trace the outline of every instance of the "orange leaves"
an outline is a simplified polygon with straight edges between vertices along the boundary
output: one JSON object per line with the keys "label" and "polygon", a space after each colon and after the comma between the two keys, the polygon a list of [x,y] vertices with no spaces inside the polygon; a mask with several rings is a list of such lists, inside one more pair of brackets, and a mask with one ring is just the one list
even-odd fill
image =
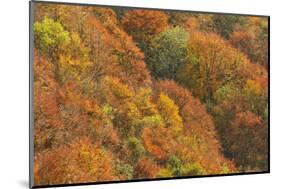
{"label": "orange leaves", "polygon": [[175,83],[174,81],[170,80],[165,80],[154,84],[158,94],[161,90],[162,91],[170,97],[176,103],[179,108],[180,112],[184,106],[191,100],[192,96],[189,91],[186,90]]}
{"label": "orange leaves", "polygon": [[59,112],[59,104],[58,85],[55,79],[54,66],[48,62],[42,57],[35,53],[34,62],[34,70],[35,74],[34,83],[34,101],[35,119],[36,121],[41,119],[42,122],[44,118],[44,123],[51,127],[60,127],[63,125],[58,116]]}
{"label": "orange leaves", "polygon": [[115,177],[112,174],[112,159],[110,155],[99,147],[92,144],[91,140],[88,138],[81,138],[81,139],[74,141],[68,146],[62,146],[57,148],[52,151],[43,151],[42,153],[38,153],[35,157],[35,183],[38,185],[54,184],[71,183],[74,181],[80,183],[87,182],[100,181],[111,180]]}
{"label": "orange leaves", "polygon": [[128,10],[130,11],[126,12],[122,20],[122,23],[127,31],[133,36],[136,41],[140,42],[145,41],[143,42],[148,42],[152,36],[159,33],[168,27],[168,18],[164,13],[160,11],[144,10]]}
{"label": "orange leaves", "polygon": [[214,109],[213,114],[222,145],[226,156],[235,162],[236,166],[240,166],[242,170],[262,170],[267,169],[267,126],[265,120],[260,116],[264,116],[264,108],[267,108],[264,96],[258,94],[261,88],[253,81],[248,81],[244,90],[245,91],[233,91],[227,99],[220,101]]}
{"label": "orange leaves", "polygon": [[128,83],[139,84],[143,85],[151,82],[150,80],[150,76],[146,68],[146,66],[143,60],[144,59],[144,55],[134,42],[131,37],[127,33],[123,31],[119,24],[115,20],[116,20],[116,16],[112,10],[108,9],[94,9],[94,11],[97,15],[97,18],[103,26],[107,31],[101,33],[107,33],[106,42],[105,44],[109,44],[109,48],[113,49],[113,54],[117,57],[120,69],[116,75],[124,81]]}
{"label": "orange leaves", "polygon": [[262,122],[261,118],[255,115],[254,113],[248,111],[246,112],[240,112],[236,114],[236,117],[234,123],[233,121],[233,126],[236,127],[247,127],[252,128],[256,127],[261,126]]}
{"label": "orange leaves", "polygon": [[134,171],[135,171],[136,174],[133,176],[136,178],[155,178],[157,173],[159,170],[159,166],[154,162],[147,158],[148,159],[140,159],[137,164]]}
{"label": "orange leaves", "polygon": [[181,83],[190,88],[193,94],[205,101],[212,100],[214,92],[222,85],[228,83],[232,83],[240,86],[244,79],[242,74],[240,74],[242,68],[243,68],[248,64],[248,60],[244,55],[234,48],[223,39],[219,36],[213,33],[206,34],[201,32],[191,32],[190,37],[188,41],[188,59],[187,63],[180,67],[178,71],[177,77],[177,81]]}
{"label": "orange leaves", "polygon": [[264,91],[266,91],[268,87],[268,73],[266,69],[262,66],[257,64],[248,64],[246,68],[247,70],[247,74],[246,72],[248,79],[249,79],[253,80],[259,84]]}
{"label": "orange leaves", "polygon": [[200,26],[200,23],[199,23],[197,18],[193,17],[191,17],[187,19],[186,24],[185,24],[188,30],[198,30]]}
{"label": "orange leaves", "polygon": [[85,107],[86,112],[91,113],[93,113],[97,111],[99,107],[98,107],[94,101],[89,100],[85,100],[83,103],[84,109]]}
{"label": "orange leaves", "polygon": [[[204,65],[209,69],[210,73],[214,73],[217,71],[226,71],[228,70],[223,70],[221,69],[226,68],[232,65],[239,66],[240,61],[245,61],[245,57],[244,56],[238,53],[240,52],[233,48],[225,41],[219,36],[213,33],[209,33],[208,35],[200,32],[192,32],[190,37],[189,40],[189,46],[190,48],[188,49],[191,56],[194,56],[198,58],[200,62]],[[212,66],[217,66],[216,69]],[[203,52],[202,49],[206,49]]]}
{"label": "orange leaves", "polygon": [[189,127],[195,127],[204,129],[209,130],[213,130],[214,126],[210,116],[207,113],[205,108],[198,99],[194,98],[190,92],[186,89],[182,87],[181,87],[176,83],[174,81],[170,81],[166,80],[167,81],[162,81],[158,82],[155,86],[157,91],[161,91],[168,95],[171,99],[173,99],[175,103],[179,108],[179,113],[182,118],[183,122],[186,127],[185,130],[190,130]]}
{"label": "orange leaves", "polygon": [[231,44],[236,47],[240,49],[245,52],[245,49],[247,52],[247,48],[251,47],[250,46],[249,42],[252,42],[249,40],[252,40],[253,36],[251,34],[244,31],[234,31],[231,36],[230,39],[229,38]]}
{"label": "orange leaves", "polygon": [[[263,122],[261,118],[253,113],[248,111],[244,112],[237,112],[233,122],[231,122],[230,127],[226,135],[229,139],[229,143],[227,143],[229,152],[234,159],[237,164],[244,166],[248,165],[253,169],[267,169],[267,144],[266,145],[267,137],[267,126]],[[243,146],[243,148],[240,147]]]}
{"label": "orange leaves", "polygon": [[143,141],[146,147],[146,148],[156,159],[161,160],[166,160],[168,157],[167,151],[164,149],[167,149],[167,143],[169,143],[169,139],[164,137],[167,134],[163,133],[165,129],[157,129],[157,131],[154,130],[149,128],[145,128],[143,131],[143,136],[142,134]]}
{"label": "orange leaves", "polygon": [[[260,64],[252,64],[243,53],[247,54],[249,58],[265,63],[267,24],[261,19],[246,18],[241,20],[236,16],[219,16],[202,14],[165,12],[161,11],[75,6],[45,5],[37,3],[35,13],[37,39],[34,60],[34,126],[35,155],[34,176],[36,184],[61,184],[90,182],[112,180],[166,177],[228,173],[252,170],[265,170],[267,166],[266,162],[267,142],[267,85],[268,78],[267,71]],[[38,54],[38,48],[47,52],[51,46],[53,53]],[[214,31],[216,30],[230,40],[226,40]],[[172,80],[160,80],[168,77]],[[57,51],[58,46],[64,47]],[[46,43],[41,46],[40,41]],[[255,39],[259,41],[257,45]]]}
{"label": "orange leaves", "polygon": [[234,31],[230,37],[230,41],[232,45],[240,50],[247,55],[251,62],[264,66],[267,70],[268,66],[268,27],[267,18],[262,18],[252,17],[247,20],[248,27],[237,29],[238,30]]}
{"label": "orange leaves", "polygon": [[169,96],[180,108],[179,113],[182,118],[184,127],[184,131],[182,135],[178,135],[179,138],[176,149],[178,149],[177,153],[180,154],[181,158],[187,162],[193,161],[200,162],[200,165],[204,167],[208,171],[213,172],[217,172],[221,171],[221,164],[228,162],[219,151],[220,145],[213,121],[211,116],[207,112],[203,104],[199,100],[194,98],[189,91],[181,87],[173,81],[169,81],[161,81],[155,84],[155,88],[157,94],[161,91]]}
{"label": "orange leaves", "polygon": [[56,90],[58,86],[57,82],[55,80],[55,67],[52,63],[47,61],[45,57],[40,56],[38,53],[38,51],[35,51],[34,56],[34,63],[33,67],[34,71],[34,77],[35,87],[37,84],[38,88],[40,85],[41,90],[48,91],[48,92]]}
{"label": "orange leaves", "polygon": [[[56,100],[56,96],[54,95],[43,94],[39,93],[36,97],[35,101],[37,106],[35,107],[35,111],[39,114],[43,114],[39,116],[45,115],[44,116],[50,121],[49,123],[54,127],[56,127],[61,126],[60,122],[53,117],[54,115],[58,115],[59,114],[59,110],[58,103]],[[58,118],[57,116],[56,118]]]}

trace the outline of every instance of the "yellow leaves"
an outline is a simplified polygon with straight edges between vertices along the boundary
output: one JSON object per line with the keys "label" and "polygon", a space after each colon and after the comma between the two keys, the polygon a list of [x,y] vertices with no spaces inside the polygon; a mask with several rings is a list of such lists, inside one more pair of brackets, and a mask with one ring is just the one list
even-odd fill
{"label": "yellow leaves", "polygon": [[[177,139],[180,135],[179,133],[183,130],[183,125],[182,120],[178,113],[178,108],[170,98],[164,94],[161,93],[158,100],[157,106],[161,117],[157,116],[151,117],[148,121],[152,122],[156,121],[159,124],[151,124],[143,129],[142,138],[147,150],[155,157],[160,160],[164,160],[168,159],[169,155],[173,153],[176,149],[176,147],[179,141]],[[162,118],[164,123],[165,126],[162,126]]]}
{"label": "yellow leaves", "polygon": [[69,55],[69,56],[67,55],[63,56],[65,55],[60,55],[60,59],[59,61],[61,70],[62,69],[73,69],[75,65],[76,66],[79,66],[81,69],[83,66],[90,65],[90,63],[88,62],[86,62],[80,59],[76,59]]}
{"label": "yellow leaves", "polygon": [[79,36],[76,32],[72,32],[71,35],[72,45],[74,45],[76,47],[80,47],[81,45],[81,40]]}
{"label": "yellow leaves", "polygon": [[[256,135],[257,131],[262,132],[264,106],[260,99],[266,99],[267,79],[266,70],[250,63],[245,55],[233,47],[230,43],[247,46],[247,41],[254,36],[261,35],[242,30],[235,31],[228,42],[219,35],[208,31],[214,31],[213,16],[180,13],[177,18],[173,18],[172,13],[166,14],[161,11],[133,10],[119,11],[115,9],[95,7],[63,6],[58,9],[55,4],[52,9],[44,10],[44,5],[36,12],[38,21],[43,20],[44,16],[51,18],[56,21],[49,21],[37,28],[37,42],[44,42],[43,46],[36,44],[37,49],[45,50],[45,58],[39,57],[35,51],[34,79],[35,95],[35,136],[36,160],[34,168],[35,179],[37,184],[57,184],[79,182],[90,182],[120,179],[166,177],[178,175],[215,174],[229,171],[225,164],[227,160],[221,152],[220,143],[234,143],[234,151],[229,150],[223,146],[226,152],[245,159],[248,155],[241,156],[241,144],[249,146],[248,150],[253,150],[249,163],[256,151],[256,144],[249,142],[258,140],[261,145],[257,145],[259,151],[263,150],[265,135]],[[149,64],[149,54],[157,55],[154,66],[166,71],[162,77],[176,79],[193,92],[181,87],[174,81],[153,81],[144,61]],[[222,129],[227,131],[234,128],[235,132],[225,132],[218,137],[213,121],[217,118],[223,120]],[[244,137],[241,129],[255,131]],[[114,170],[116,161],[120,164],[119,171]],[[217,103],[223,105],[216,110],[212,106]],[[229,84],[235,88],[235,94],[228,88]],[[168,164],[172,156],[176,156],[172,162],[173,166]],[[264,53],[266,46],[256,49]],[[192,95],[199,96],[206,106]],[[225,117],[212,117],[210,113],[220,116],[226,114]],[[251,106],[253,110],[246,111],[247,106]],[[252,25],[261,25],[253,20]],[[170,49],[176,50],[171,55]],[[244,93],[237,98],[239,92]],[[168,54],[161,55],[165,50]],[[241,98],[248,95],[249,99]],[[168,30],[169,25],[174,28]],[[158,51],[151,51],[155,47]],[[154,77],[156,73],[151,69]],[[175,61],[180,67],[175,66]],[[190,33],[186,38],[186,32]],[[247,104],[247,100],[252,102]]]}
{"label": "yellow leaves", "polygon": [[[202,61],[203,64],[213,64],[223,66],[222,62],[223,63],[226,64],[230,64],[234,62],[235,61],[235,57],[238,53],[238,51],[233,48],[225,41],[218,35],[213,33],[209,33],[208,35],[200,32],[191,32],[191,36],[189,40],[189,49],[188,49],[190,54],[199,58],[199,61]],[[219,67],[216,69],[220,69]]]}
{"label": "yellow leaves", "polygon": [[154,105],[151,99],[152,92],[151,88],[141,88],[137,93],[135,97],[136,98],[135,102],[138,107],[140,111],[142,111],[144,115],[152,115],[158,112],[157,111],[155,104]]}
{"label": "yellow leaves", "polygon": [[134,119],[139,118],[140,114],[140,113],[137,107],[134,103],[130,102],[126,102],[124,105],[125,108],[127,112],[127,116],[132,119]]}
{"label": "yellow leaves", "polygon": [[157,177],[166,178],[170,178],[174,175],[172,175],[172,171],[170,169],[166,168],[162,168],[162,170],[161,168],[157,174]]}
{"label": "yellow leaves", "polygon": [[163,119],[167,126],[172,128],[176,130],[174,131],[181,131],[183,127],[182,119],[179,115],[179,111],[177,105],[166,95],[162,93],[161,93],[158,100],[158,103],[157,103],[159,111]]}
{"label": "yellow leaves", "polygon": [[97,176],[103,174],[103,173],[98,172],[104,169],[104,167],[101,167],[100,164],[103,165],[107,164],[111,160],[110,157],[106,157],[106,154],[100,149],[96,146],[93,146],[88,138],[82,139],[76,143],[73,144],[73,148],[78,151],[78,159],[80,166],[85,166],[86,170],[87,168],[89,170],[87,172],[94,176]]}
{"label": "yellow leaves", "polygon": [[78,34],[72,31],[71,36],[71,44],[67,46],[64,50],[64,53],[59,54],[58,66],[57,68],[61,78],[63,82],[69,81],[70,80],[74,81],[72,80],[80,81],[83,74],[88,71],[91,64],[92,64],[89,60],[89,59],[88,55],[89,51],[82,43],[80,38]]}
{"label": "yellow leaves", "polygon": [[259,96],[260,95],[262,95],[263,91],[263,90],[259,83],[253,80],[247,80],[245,88],[246,92],[247,93],[248,93]]}
{"label": "yellow leaves", "polygon": [[80,36],[75,32],[70,33],[71,43],[66,47],[65,52],[63,55],[61,53],[60,58],[60,62],[63,64],[69,64],[68,66],[72,65],[73,66],[80,66],[81,68],[86,66],[90,65],[88,58],[89,50],[89,49],[85,47],[83,43],[81,41]]}
{"label": "yellow leaves", "polygon": [[78,58],[84,60],[88,57],[89,49],[90,48],[86,47],[84,43],[82,43],[81,39],[78,33],[76,32],[72,32],[70,36],[71,38],[71,43],[68,48],[70,48],[67,50],[71,51],[70,53],[76,57],[74,58]]}
{"label": "yellow leaves", "polygon": [[119,79],[115,78],[113,78],[107,77],[106,79],[106,83],[107,83],[109,87],[112,91],[115,96],[121,99],[125,99],[129,98],[133,96],[133,92],[127,85],[120,82]]}

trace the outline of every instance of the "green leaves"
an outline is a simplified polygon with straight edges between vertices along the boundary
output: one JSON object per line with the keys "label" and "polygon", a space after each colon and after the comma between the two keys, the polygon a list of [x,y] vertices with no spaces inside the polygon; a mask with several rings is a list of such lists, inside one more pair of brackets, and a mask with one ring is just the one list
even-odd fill
{"label": "green leaves", "polygon": [[114,164],[114,170],[116,175],[121,179],[132,179],[134,170],[133,171],[133,166],[132,166],[129,164],[123,163],[119,161],[115,161]]}
{"label": "green leaves", "polygon": [[131,150],[132,150],[132,154],[131,159],[135,162],[142,156],[145,154],[145,149],[143,145],[140,140],[134,137],[130,137],[128,140],[128,145]]}
{"label": "green leaves", "polygon": [[187,33],[182,27],[176,27],[162,32],[153,38],[151,44],[147,53],[147,62],[148,66],[152,72],[154,77],[159,78],[167,78],[171,79],[175,78],[175,74],[178,67],[186,60],[187,50],[186,44],[187,42]]}
{"label": "green leaves", "polygon": [[63,27],[60,23],[48,18],[43,18],[45,19],[41,22],[35,22],[34,25],[35,45],[43,54],[45,54],[49,55],[55,51],[59,50],[60,47],[70,41],[69,32],[65,31]]}
{"label": "green leaves", "polygon": [[[35,176],[37,184],[87,182],[183,176],[229,173],[245,171],[263,171],[267,169],[268,74],[263,65],[267,65],[267,48],[268,24],[265,18],[215,15],[211,14],[179,13],[145,10],[122,10],[98,7],[88,7],[36,4],[34,29],[35,49],[34,55],[35,121]],[[119,13],[117,17],[115,11]]]}
{"label": "green leaves", "polygon": [[182,162],[177,156],[173,155],[173,157],[172,155],[168,161],[169,166],[172,171],[174,176],[180,176],[182,171]]}
{"label": "green leaves", "polygon": [[188,176],[201,175],[205,173],[205,171],[200,164],[196,163],[185,163],[175,155],[173,155],[169,158],[168,163],[168,165],[166,169],[167,170],[161,170],[160,175],[167,176]]}
{"label": "green leaves", "polygon": [[233,15],[215,15],[213,18],[213,20],[215,28],[220,35],[226,39],[228,39],[230,35],[233,31],[234,30],[236,25],[240,24],[242,27],[245,23],[245,19],[246,20],[244,17]]}

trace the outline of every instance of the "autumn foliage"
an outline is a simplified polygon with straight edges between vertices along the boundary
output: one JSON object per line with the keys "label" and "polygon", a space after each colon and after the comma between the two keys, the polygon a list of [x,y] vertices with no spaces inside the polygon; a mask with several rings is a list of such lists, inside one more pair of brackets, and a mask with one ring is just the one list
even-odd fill
{"label": "autumn foliage", "polygon": [[134,39],[138,42],[149,42],[152,36],[157,34],[159,33],[168,27],[168,17],[165,13],[161,11],[143,10],[128,10],[130,11],[126,12],[121,22],[127,32],[132,35]]}
{"label": "autumn foliage", "polygon": [[226,17],[210,14],[177,13],[166,11],[108,8],[39,3],[35,3],[33,74],[34,144],[34,181],[36,186],[62,184],[123,180],[237,173],[268,170],[268,102],[267,19],[260,17]]}

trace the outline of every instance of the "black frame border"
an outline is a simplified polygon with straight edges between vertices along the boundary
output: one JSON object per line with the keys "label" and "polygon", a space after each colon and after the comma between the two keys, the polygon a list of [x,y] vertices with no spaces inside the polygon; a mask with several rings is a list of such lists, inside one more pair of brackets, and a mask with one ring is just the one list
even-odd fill
{"label": "black frame border", "polygon": [[[270,16],[268,15],[243,14],[237,13],[211,12],[205,11],[183,10],[172,9],[154,8],[140,7],[113,5],[106,5],[86,3],[66,2],[52,1],[30,0],[29,3],[29,188],[48,188],[57,187],[80,186],[91,185],[108,184],[129,183],[149,181],[176,180],[182,179],[197,178],[207,178],[216,177],[235,176],[246,175],[269,174],[270,172]],[[176,177],[156,178],[137,179],[125,180],[117,180],[107,181],[93,182],[77,183],[65,184],[43,185],[34,185],[34,176],[33,172],[34,158],[34,147],[33,149],[34,142],[33,131],[34,127],[33,118],[33,70],[33,52],[34,48],[33,41],[33,27],[34,17],[33,10],[34,12],[33,3],[56,4],[60,5],[81,6],[89,6],[113,8],[134,9],[153,10],[168,11],[188,13],[206,14],[229,15],[243,16],[254,17],[264,17],[268,19],[268,155],[268,163],[268,170],[264,171],[256,172],[234,173],[228,174],[218,174],[206,175],[186,176]]]}

